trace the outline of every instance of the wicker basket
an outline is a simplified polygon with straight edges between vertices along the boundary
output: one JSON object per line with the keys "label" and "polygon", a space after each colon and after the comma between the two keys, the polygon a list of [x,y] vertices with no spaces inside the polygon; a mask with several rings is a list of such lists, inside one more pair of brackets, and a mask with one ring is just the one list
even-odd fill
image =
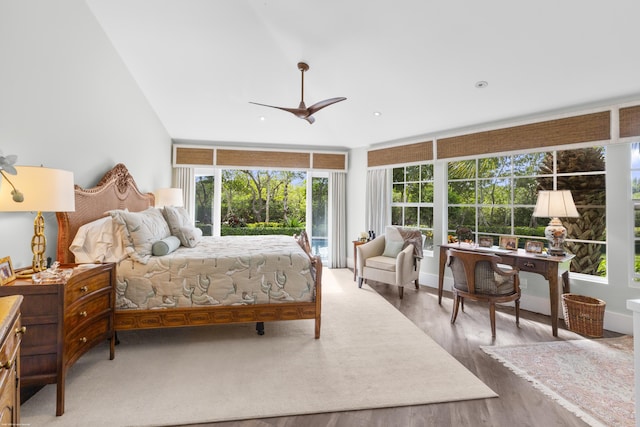
{"label": "wicker basket", "polygon": [[603,322],[606,303],[602,300],[591,297],[567,293],[569,294],[562,294],[562,300],[564,319],[568,329],[574,332],[591,337],[603,337]]}

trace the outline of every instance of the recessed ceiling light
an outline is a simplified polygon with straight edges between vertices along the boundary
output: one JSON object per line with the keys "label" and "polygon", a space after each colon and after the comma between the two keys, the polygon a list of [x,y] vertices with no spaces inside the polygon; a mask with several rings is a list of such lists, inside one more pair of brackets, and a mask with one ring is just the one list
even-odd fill
{"label": "recessed ceiling light", "polygon": [[475,83],[475,87],[478,88],[486,88],[488,86],[488,82],[486,81],[479,81]]}
{"label": "recessed ceiling light", "polygon": [[379,111],[374,111],[373,114],[376,117],[380,117],[382,113]]}
{"label": "recessed ceiling light", "polygon": [[266,120],[265,116],[260,116],[259,119],[261,121],[266,121]]}

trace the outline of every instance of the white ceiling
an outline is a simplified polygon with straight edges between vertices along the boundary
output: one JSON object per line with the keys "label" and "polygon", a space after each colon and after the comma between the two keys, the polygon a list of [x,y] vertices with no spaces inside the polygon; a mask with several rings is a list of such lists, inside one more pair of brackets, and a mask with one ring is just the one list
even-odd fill
{"label": "white ceiling", "polygon": [[[231,143],[337,147],[364,147],[389,141],[408,140],[470,126],[640,96],[640,64],[638,24],[640,0],[542,0],[527,2],[508,0],[178,0],[86,0],[94,14],[173,139]],[[305,75],[305,101],[308,106],[326,98],[344,96],[348,99],[319,111],[313,125],[285,111],[249,104],[250,101],[286,107],[297,107],[300,100],[300,61],[308,62],[310,69]],[[487,88],[475,88],[477,81],[488,81]]]}

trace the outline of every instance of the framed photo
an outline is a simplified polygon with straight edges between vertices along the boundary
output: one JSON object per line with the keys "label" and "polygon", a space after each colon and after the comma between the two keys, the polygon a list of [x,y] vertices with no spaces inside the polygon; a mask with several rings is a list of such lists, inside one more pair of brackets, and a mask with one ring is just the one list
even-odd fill
{"label": "framed photo", "polygon": [[502,249],[513,250],[517,250],[518,246],[517,245],[518,240],[517,237],[513,236],[501,236],[499,242],[499,247]]}
{"label": "framed photo", "polygon": [[543,242],[537,241],[529,241],[525,242],[525,251],[530,253],[541,254],[543,250],[544,244],[543,246]]}
{"label": "framed photo", "polygon": [[0,258],[0,285],[4,285],[16,279],[15,273],[13,269],[10,257]]}
{"label": "framed photo", "polygon": [[480,237],[479,240],[479,247],[492,247],[493,245],[493,238],[491,237]]}

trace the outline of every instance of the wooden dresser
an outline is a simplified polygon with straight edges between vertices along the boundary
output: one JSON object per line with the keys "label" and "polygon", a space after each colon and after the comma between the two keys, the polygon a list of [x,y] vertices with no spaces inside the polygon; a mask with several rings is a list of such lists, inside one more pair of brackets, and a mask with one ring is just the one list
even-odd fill
{"label": "wooden dresser", "polygon": [[115,291],[115,263],[85,265],[63,264],[60,268],[74,268],[74,272],[66,284],[34,284],[31,279],[18,279],[4,286],[0,286],[0,296],[13,295],[24,295],[22,307],[22,323],[30,331],[23,339],[20,358],[21,364],[21,401],[25,400],[46,384],[57,384],[56,416],[64,414],[65,379],[67,370],[88,350],[107,339],[110,340],[110,359],[113,359],[115,350],[114,313]]}
{"label": "wooden dresser", "polygon": [[21,324],[20,311],[20,306],[23,300],[21,295],[0,298],[0,426],[19,425],[20,421],[20,401],[19,397],[20,375],[20,345],[25,329]]}

